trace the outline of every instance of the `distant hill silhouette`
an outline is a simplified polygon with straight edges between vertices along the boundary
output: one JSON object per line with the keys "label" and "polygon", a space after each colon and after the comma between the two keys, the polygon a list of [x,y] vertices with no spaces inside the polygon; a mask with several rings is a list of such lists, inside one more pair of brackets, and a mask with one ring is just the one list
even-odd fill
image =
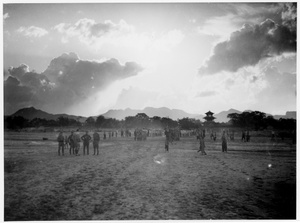
{"label": "distant hill silhouette", "polygon": [[24,108],[19,110],[10,116],[21,116],[26,119],[31,120],[35,118],[39,118],[49,120],[57,120],[57,118],[61,117],[61,116],[66,118],[73,119],[77,120],[83,123],[87,118],[85,117],[72,115],[62,114],[51,114],[35,108],[34,107],[30,107],[28,108]]}
{"label": "distant hill silhouette", "polygon": [[[124,119],[128,116],[134,116],[139,113],[144,113],[151,117],[157,116],[162,117],[168,117],[174,120],[185,118],[193,118],[198,119],[201,121],[206,121],[202,118],[206,115],[204,114],[191,114],[179,109],[170,109],[166,107],[156,108],[151,107],[147,107],[141,110],[137,109],[132,109],[128,108],[126,109],[110,110],[103,114],[102,115],[107,118],[114,118],[120,120]],[[21,116],[26,119],[31,120],[35,118],[39,118],[49,120],[57,120],[60,116],[65,117],[79,121],[83,124],[87,118],[87,117],[73,115],[63,114],[51,114],[33,107],[29,107],[27,108],[23,108],[19,110],[10,116]],[[225,123],[229,121],[227,115],[231,113],[237,113],[239,114],[243,112],[234,109],[230,109],[227,111],[223,111],[219,113],[214,114],[215,121],[220,123],[225,122]],[[285,118],[291,118],[296,119],[296,111],[289,111],[284,115],[276,115],[272,116],[276,119]],[[95,119],[99,116],[93,116]],[[250,110],[246,110],[250,112]]]}
{"label": "distant hill silhouette", "polygon": [[147,107],[141,110],[139,109],[132,109],[128,108],[124,110],[122,109],[114,110],[110,110],[102,115],[107,118],[114,118],[120,120],[125,119],[125,117],[130,116],[134,116],[139,113],[144,113],[151,117],[157,116],[162,117],[168,117],[174,120],[185,118],[193,118],[200,119],[202,122],[203,120],[204,115],[194,114],[190,114],[182,110],[176,109],[170,109],[165,107],[157,108],[149,107]]}
{"label": "distant hill silhouette", "polygon": [[214,115],[215,119],[216,117],[215,122],[225,122],[225,123],[229,121],[229,118],[227,118],[227,115],[233,113],[237,113],[239,114],[243,112],[234,109],[230,109],[227,111],[223,111],[219,113],[215,114]]}

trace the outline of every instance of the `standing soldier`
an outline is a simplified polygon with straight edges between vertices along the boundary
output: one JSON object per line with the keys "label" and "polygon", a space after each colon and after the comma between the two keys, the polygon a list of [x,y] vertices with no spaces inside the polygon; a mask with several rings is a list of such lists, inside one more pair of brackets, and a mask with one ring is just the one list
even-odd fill
{"label": "standing soldier", "polygon": [[96,154],[96,150],[97,150],[97,155],[99,155],[99,145],[100,137],[96,130],[95,129],[93,136],[93,144],[94,152],[93,156],[94,155]]}
{"label": "standing soldier", "polygon": [[242,131],[242,139],[241,139],[244,143],[246,141],[245,132],[246,131]]}
{"label": "standing soldier", "polygon": [[222,152],[227,152],[227,137],[225,133],[225,132],[224,130],[221,138],[222,140]]}
{"label": "standing soldier", "polygon": [[75,132],[71,131],[71,134],[68,138],[68,142],[70,147],[69,151],[70,155],[73,154],[74,156],[75,152],[74,151],[75,143],[73,138],[74,134],[73,133]]}
{"label": "standing soldier", "polygon": [[106,139],[106,133],[104,132],[103,140],[104,139]]}
{"label": "standing soldier", "polygon": [[58,154],[60,157],[60,149],[62,149],[62,154],[64,157],[64,138],[62,130],[59,134],[59,136],[57,138],[58,144],[59,142],[58,147]]}
{"label": "standing soldier", "polygon": [[78,131],[77,129],[77,132],[75,134],[74,133],[72,138],[74,142],[75,155],[78,156],[79,156],[80,142],[81,142],[80,137]]}
{"label": "standing soldier", "polygon": [[87,148],[87,155],[89,155],[89,143],[91,139],[92,139],[90,135],[88,135],[88,131],[86,131],[86,134],[81,137],[81,139],[83,142],[83,155],[85,155],[85,148]]}
{"label": "standing soldier", "polygon": [[207,155],[205,151],[205,147],[204,136],[204,132],[200,132],[199,137],[200,146],[198,151],[196,152],[200,152],[201,150],[201,155]]}
{"label": "standing soldier", "polygon": [[169,143],[171,139],[171,134],[169,129],[167,128],[165,131],[166,140],[165,141],[165,151],[168,152],[169,150]]}

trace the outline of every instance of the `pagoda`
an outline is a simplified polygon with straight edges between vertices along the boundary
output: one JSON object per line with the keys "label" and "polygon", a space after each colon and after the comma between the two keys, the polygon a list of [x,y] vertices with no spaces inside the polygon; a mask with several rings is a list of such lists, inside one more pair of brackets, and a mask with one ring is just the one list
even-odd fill
{"label": "pagoda", "polygon": [[206,112],[208,113],[204,113],[207,115],[203,118],[207,121],[204,122],[207,124],[215,123],[214,122],[215,117],[213,115],[214,113],[210,111]]}

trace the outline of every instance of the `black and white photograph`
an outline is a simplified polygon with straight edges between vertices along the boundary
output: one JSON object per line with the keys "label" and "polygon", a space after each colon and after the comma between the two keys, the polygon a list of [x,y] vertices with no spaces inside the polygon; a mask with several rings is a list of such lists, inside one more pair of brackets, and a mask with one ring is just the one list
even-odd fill
{"label": "black and white photograph", "polygon": [[297,2],[214,2],[190,1],[93,2],[3,1],[2,5],[3,69],[3,205],[3,221],[79,221],[212,220],[297,220],[297,116]]}

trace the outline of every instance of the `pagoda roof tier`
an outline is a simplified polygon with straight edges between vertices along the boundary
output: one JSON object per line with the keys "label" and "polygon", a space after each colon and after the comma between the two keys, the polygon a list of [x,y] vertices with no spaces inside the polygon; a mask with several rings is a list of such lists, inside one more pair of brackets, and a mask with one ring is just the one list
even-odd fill
{"label": "pagoda roof tier", "polygon": [[213,115],[214,113],[210,111],[209,110],[208,112],[204,114],[208,115]]}

